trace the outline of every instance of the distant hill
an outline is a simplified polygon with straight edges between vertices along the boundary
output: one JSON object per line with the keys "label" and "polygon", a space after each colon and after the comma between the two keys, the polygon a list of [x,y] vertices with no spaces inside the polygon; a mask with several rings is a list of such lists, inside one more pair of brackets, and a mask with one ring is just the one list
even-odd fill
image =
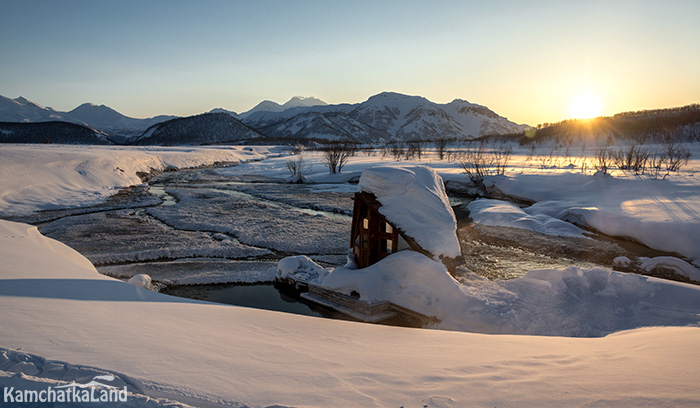
{"label": "distant hill", "polygon": [[102,145],[111,143],[105,134],[99,132],[81,125],[65,122],[55,121],[51,122],[27,123],[5,122],[0,122],[0,143],[20,143],[73,144],[91,144]]}
{"label": "distant hill", "polygon": [[37,123],[44,122],[59,121],[77,124],[92,128],[101,133],[106,133],[113,142],[124,143],[130,138],[140,135],[150,126],[177,117],[164,115],[146,119],[137,119],[128,117],[105,105],[96,105],[88,103],[83,104],[68,112],[60,112],[48,107],[44,107],[20,96],[14,100],[0,95],[0,121],[7,122]]}
{"label": "distant hill", "polygon": [[700,104],[693,104],[688,106],[673,108],[637,111],[620,113],[609,117],[601,117],[590,119],[573,119],[551,124],[545,126],[536,130],[533,140],[543,140],[552,138],[593,137],[599,137],[623,139],[632,139],[642,142],[651,141],[670,136],[690,140],[700,140]]}
{"label": "distant hill", "polygon": [[124,142],[130,138],[135,137],[142,134],[146,129],[155,124],[176,118],[175,116],[162,115],[146,119],[138,119],[128,117],[105,105],[97,105],[89,103],[85,103],[66,113],[71,117],[81,121],[89,125],[94,128],[107,132],[112,135],[121,137],[120,141]]}
{"label": "distant hill", "polygon": [[175,145],[235,144],[248,142],[264,138],[261,134],[243,124],[237,119],[226,113],[207,113],[189,117],[174,119],[154,125],[146,130],[142,135],[131,142],[135,145],[160,145],[164,146]]}

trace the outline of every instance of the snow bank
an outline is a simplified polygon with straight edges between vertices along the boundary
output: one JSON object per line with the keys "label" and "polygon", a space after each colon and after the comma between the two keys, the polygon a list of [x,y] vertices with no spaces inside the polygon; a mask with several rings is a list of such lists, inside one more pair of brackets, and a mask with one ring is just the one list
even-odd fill
{"label": "snow bank", "polygon": [[470,215],[474,223],[495,226],[503,226],[524,229],[544,234],[558,236],[581,237],[585,237],[583,230],[568,222],[563,221],[546,214],[538,212],[539,207],[536,204],[529,208],[522,209],[511,203],[499,200],[485,199],[478,199],[468,204]]}
{"label": "snow bank", "polygon": [[549,215],[568,221],[589,226],[608,235],[632,237],[652,248],[665,251],[676,252],[700,262],[700,216],[700,191],[694,181],[621,179],[597,173],[593,176],[569,173],[553,174],[517,174],[510,177],[495,177],[488,179],[489,183],[508,195],[538,201],[537,205],[546,207]]}
{"label": "snow bank", "polygon": [[676,257],[663,256],[661,257],[656,257],[646,260],[640,265],[640,269],[647,272],[651,272],[657,269],[669,269],[673,271],[677,274],[697,282],[700,282],[700,270],[699,270],[688,263]]}
{"label": "snow bank", "polygon": [[[598,339],[487,335],[436,330],[421,330],[362,324],[179,299],[135,287],[98,274],[86,259],[61,243],[42,237],[34,227],[0,220],[0,346],[8,358],[0,363],[0,386],[43,390],[44,384],[73,381],[74,368],[97,370],[140,386],[130,397],[130,406],[193,406],[214,408],[228,406],[293,406],[308,407],[353,406],[457,407],[600,406],[636,407],[641,405],[695,407],[700,403],[694,375],[700,362],[700,328],[654,328],[621,333]],[[15,365],[20,370],[35,368],[33,374],[16,374]],[[6,351],[22,348],[21,356]]]}
{"label": "snow bank", "polygon": [[103,146],[47,145],[4,145],[0,151],[0,212],[6,215],[22,215],[38,210],[85,206],[102,202],[120,188],[140,184],[139,172],[161,171],[167,168],[187,168],[213,164],[217,162],[238,162],[263,159],[279,148],[255,147],[249,151],[234,147],[125,147]]}
{"label": "snow bank", "polygon": [[583,269],[572,267],[565,269],[531,271],[524,277],[507,281],[494,281],[467,278],[458,283],[447,271],[445,266],[413,251],[400,251],[369,267],[357,270],[345,268],[323,269],[308,258],[285,258],[277,265],[280,273],[333,289],[346,294],[359,293],[360,299],[369,303],[388,301],[440,320],[438,328],[473,332],[569,336],[602,336],[616,331],[647,326],[671,326],[700,325],[700,287],[632,274],[622,273],[601,269]]}
{"label": "snow bank", "polygon": [[435,255],[451,258],[460,256],[461,252],[456,233],[456,220],[445,191],[442,179],[433,169],[423,166],[408,166],[406,167],[378,167],[365,170],[360,178],[358,190],[374,194],[382,205],[379,210],[387,219],[415,240],[421,247]]}

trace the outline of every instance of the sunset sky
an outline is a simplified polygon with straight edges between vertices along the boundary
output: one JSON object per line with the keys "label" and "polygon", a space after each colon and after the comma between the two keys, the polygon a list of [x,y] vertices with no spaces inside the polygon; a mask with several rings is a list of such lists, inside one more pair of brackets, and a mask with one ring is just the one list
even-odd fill
{"label": "sunset sky", "polygon": [[535,124],[562,120],[572,116],[571,105],[576,101],[597,101],[601,116],[631,110],[679,106],[700,102],[700,1],[401,1],[95,1],[0,1],[0,95],[12,98],[21,96],[58,110],[70,110],[84,102],[105,104],[131,117],[147,117],[161,114],[192,115],[220,107],[242,113],[264,99],[283,103],[295,95],[318,97],[329,103],[360,102],[383,90],[418,95],[443,104],[457,98],[481,104],[518,123]]}

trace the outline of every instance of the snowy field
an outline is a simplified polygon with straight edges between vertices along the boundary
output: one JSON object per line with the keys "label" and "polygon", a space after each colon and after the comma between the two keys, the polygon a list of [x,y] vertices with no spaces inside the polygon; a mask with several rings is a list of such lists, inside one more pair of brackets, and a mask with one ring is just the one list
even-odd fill
{"label": "snowy field", "polygon": [[[534,270],[522,278],[495,283],[467,273],[457,282],[432,260],[403,252],[357,274],[339,267],[331,271],[301,261],[321,282],[344,291],[361,284],[374,300],[389,299],[440,317],[446,330],[422,330],[360,324],[200,302],[158,294],[100,275],[86,258],[25,224],[0,221],[0,311],[0,385],[34,389],[69,381],[87,382],[97,375],[111,374],[131,391],[129,406],[360,406],[451,407],[474,406],[524,407],[539,406],[698,406],[700,397],[694,382],[700,362],[700,286],[594,268]],[[693,146],[693,159],[680,171],[662,180],[615,170],[611,175],[595,174],[591,167],[567,163],[572,158],[543,153],[540,160],[517,148],[504,176],[486,178],[486,183],[509,195],[537,203],[520,207],[504,200],[478,200],[469,205],[474,219],[481,223],[586,240],[591,230],[633,238],[655,249],[676,253],[677,257],[631,260],[652,269],[660,264],[696,281],[700,224],[699,149]],[[142,183],[135,172],[240,161],[247,163],[214,171],[225,178],[287,179],[286,157],[271,148],[123,148],[16,145],[0,149],[0,216],[16,216],[40,209],[96,205],[120,187]],[[241,257],[256,256],[257,245],[283,252],[339,254],[349,232],[330,215],[294,214],[280,236],[305,235],[297,241],[269,236],[266,241],[247,242],[245,233],[270,228],[254,219],[254,206],[249,197],[206,190],[208,206],[220,212],[232,229],[201,233],[195,223],[215,224],[192,210],[186,218],[162,206],[143,210],[150,215],[143,223],[154,235],[173,233],[151,217],[196,230],[179,238],[182,246],[161,250],[208,257],[219,251],[239,251]],[[308,180],[324,184],[308,185],[307,207],[347,212],[341,197],[323,198],[312,193],[350,194],[357,187],[343,182],[358,178],[364,169],[378,165],[407,165],[377,154],[353,156],[340,175],[329,175],[318,153],[305,153]],[[446,181],[449,188],[464,188],[465,174],[457,161],[438,160],[433,151],[410,163],[432,166]],[[338,243],[328,239],[323,248],[305,239],[326,231],[342,236]],[[195,192],[182,187],[168,190],[185,208]],[[300,206],[299,198],[271,188],[268,197]],[[149,261],[163,254],[142,252],[116,254],[122,259],[131,257]],[[82,225],[106,223],[101,213]],[[224,239],[229,234],[243,237],[239,241]],[[133,242],[132,247],[148,247],[148,243]],[[177,268],[189,269],[186,262],[178,261]],[[388,260],[400,266],[385,267]]]}

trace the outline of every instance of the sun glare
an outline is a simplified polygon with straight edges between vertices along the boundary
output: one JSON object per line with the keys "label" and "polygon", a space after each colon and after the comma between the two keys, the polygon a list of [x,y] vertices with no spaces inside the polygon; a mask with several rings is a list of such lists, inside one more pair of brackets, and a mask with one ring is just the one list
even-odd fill
{"label": "sun glare", "polygon": [[600,115],[601,107],[600,101],[595,97],[589,94],[581,94],[574,99],[570,107],[570,114],[573,119],[587,119],[596,117]]}

